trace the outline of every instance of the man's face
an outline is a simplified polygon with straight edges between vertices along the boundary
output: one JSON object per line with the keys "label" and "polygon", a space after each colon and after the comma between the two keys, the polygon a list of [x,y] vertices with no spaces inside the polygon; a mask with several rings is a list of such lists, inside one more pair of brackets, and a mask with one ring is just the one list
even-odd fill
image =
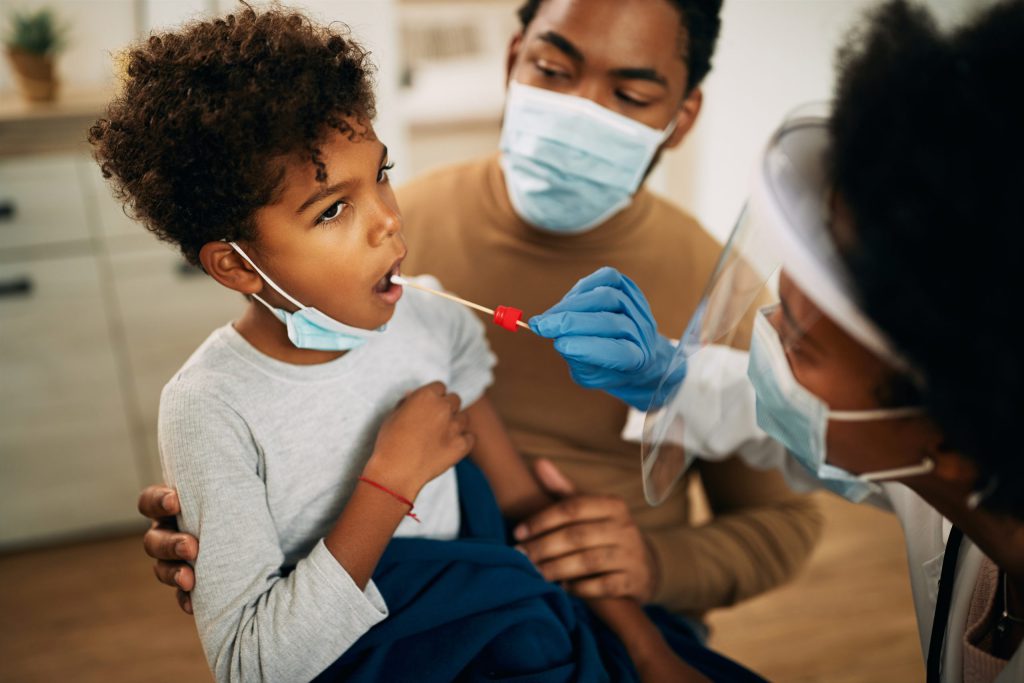
{"label": "man's face", "polygon": [[[315,170],[306,153],[285,161],[280,195],[275,203],[259,210],[255,215],[258,238],[254,250],[242,245],[254,260],[282,289],[306,306],[314,307],[342,323],[365,329],[375,329],[390,320],[402,289],[387,284],[388,276],[397,271],[407,251],[401,234],[402,220],[387,175],[387,149],[375,136],[366,123],[366,134],[352,137],[334,131],[320,146],[320,157],[326,167],[327,179],[322,183],[315,180]],[[266,284],[260,295],[274,306],[288,310],[295,308]],[[349,122],[357,130],[363,130],[364,124]]]}
{"label": "man's face", "polygon": [[[680,110],[686,101],[687,67],[682,57],[685,33],[679,11],[667,0],[545,0],[524,34],[516,37],[510,48],[507,77],[523,84],[589,99],[606,108],[656,129],[665,129],[675,115],[686,114],[692,119],[697,113]],[[678,131],[666,146],[675,146],[692,124],[691,120],[680,120]],[[699,90],[695,90],[696,106],[699,111]]]}

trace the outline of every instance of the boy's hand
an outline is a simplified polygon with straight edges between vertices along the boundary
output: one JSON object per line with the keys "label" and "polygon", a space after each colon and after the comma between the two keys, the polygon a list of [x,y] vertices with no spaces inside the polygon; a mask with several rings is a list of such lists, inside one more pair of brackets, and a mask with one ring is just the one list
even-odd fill
{"label": "boy's hand", "polygon": [[177,597],[180,608],[187,613],[193,614],[189,594],[195,583],[194,573],[188,562],[194,562],[198,553],[198,541],[195,537],[178,531],[175,516],[180,513],[180,503],[176,491],[163,485],[151,485],[141,492],[138,503],[139,512],[152,521],[152,526],[144,536],[145,553],[158,561],[154,564],[154,573],[160,582],[177,588]]}
{"label": "boy's hand", "polygon": [[432,382],[407,395],[381,427],[373,454],[364,471],[365,476],[398,492],[412,500],[423,486],[465,457],[473,447],[474,437],[468,430],[468,417],[460,412],[461,402],[458,396],[447,391],[443,382]]}
{"label": "boy's hand", "polygon": [[561,500],[518,525],[513,532],[518,545],[548,581],[563,583],[569,592],[583,598],[630,597],[644,604],[652,600],[658,584],[657,567],[653,553],[643,533],[636,524],[626,503],[620,497],[599,495],[578,495],[570,481],[549,461],[541,459],[534,465],[537,478],[546,489]]}

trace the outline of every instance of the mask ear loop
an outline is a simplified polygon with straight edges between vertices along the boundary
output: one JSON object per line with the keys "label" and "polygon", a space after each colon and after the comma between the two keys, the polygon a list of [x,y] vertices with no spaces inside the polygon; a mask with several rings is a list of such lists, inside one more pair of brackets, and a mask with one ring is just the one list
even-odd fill
{"label": "mask ear loop", "polygon": [[910,466],[885,470],[859,475],[860,480],[871,482],[886,480],[899,479],[914,476],[918,476],[930,473],[935,469],[935,464],[933,459],[925,456],[919,464]]}
{"label": "mask ear loop", "polygon": [[975,510],[989,497],[995,492],[998,487],[998,478],[993,475],[988,478],[984,488],[973,491],[966,499],[966,505],[969,510]]}
{"label": "mask ear loop", "polygon": [[[241,248],[235,242],[231,241],[227,243],[250,265],[251,265],[264,281],[268,284],[279,294],[299,309],[307,308],[287,293],[281,288],[259,268]],[[258,295],[253,294],[254,299],[255,298],[272,312],[274,312],[274,308],[270,305]]]}
{"label": "mask ear loop", "polygon": [[922,407],[912,406],[897,408],[885,408],[870,410],[844,411],[829,411],[828,418],[832,420],[850,422],[858,422],[891,419],[902,419],[924,415],[926,411]]}

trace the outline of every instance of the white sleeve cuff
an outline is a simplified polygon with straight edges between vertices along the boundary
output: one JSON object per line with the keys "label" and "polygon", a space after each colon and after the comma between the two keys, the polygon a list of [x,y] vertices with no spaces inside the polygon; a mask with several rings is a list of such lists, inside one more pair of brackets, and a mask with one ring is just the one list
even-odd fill
{"label": "white sleeve cuff", "polygon": [[360,590],[351,577],[326,547],[322,538],[309,554],[306,559],[324,580],[324,587],[331,589],[344,601],[346,608],[350,610],[350,616],[358,621],[364,628],[368,629],[388,617],[388,609],[381,594],[372,579],[368,582],[365,590]]}

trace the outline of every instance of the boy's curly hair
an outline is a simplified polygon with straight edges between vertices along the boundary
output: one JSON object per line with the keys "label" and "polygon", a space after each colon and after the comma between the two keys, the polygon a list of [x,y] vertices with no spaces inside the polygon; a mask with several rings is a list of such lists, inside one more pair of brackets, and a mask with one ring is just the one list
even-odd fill
{"label": "boy's curly hair", "polygon": [[94,155],[128,213],[161,239],[176,244],[189,262],[197,266],[199,248],[208,241],[255,239],[254,211],[274,201],[284,168],[272,161],[285,155],[306,154],[316,169],[317,182],[327,178],[318,146],[332,129],[353,137],[365,134],[366,128],[348,121],[368,122],[375,114],[371,74],[366,52],[348,37],[347,28],[319,27],[301,14],[278,9],[257,12],[249,8],[222,18],[194,23],[179,31],[153,36],[127,54],[124,89],[88,132]]}

